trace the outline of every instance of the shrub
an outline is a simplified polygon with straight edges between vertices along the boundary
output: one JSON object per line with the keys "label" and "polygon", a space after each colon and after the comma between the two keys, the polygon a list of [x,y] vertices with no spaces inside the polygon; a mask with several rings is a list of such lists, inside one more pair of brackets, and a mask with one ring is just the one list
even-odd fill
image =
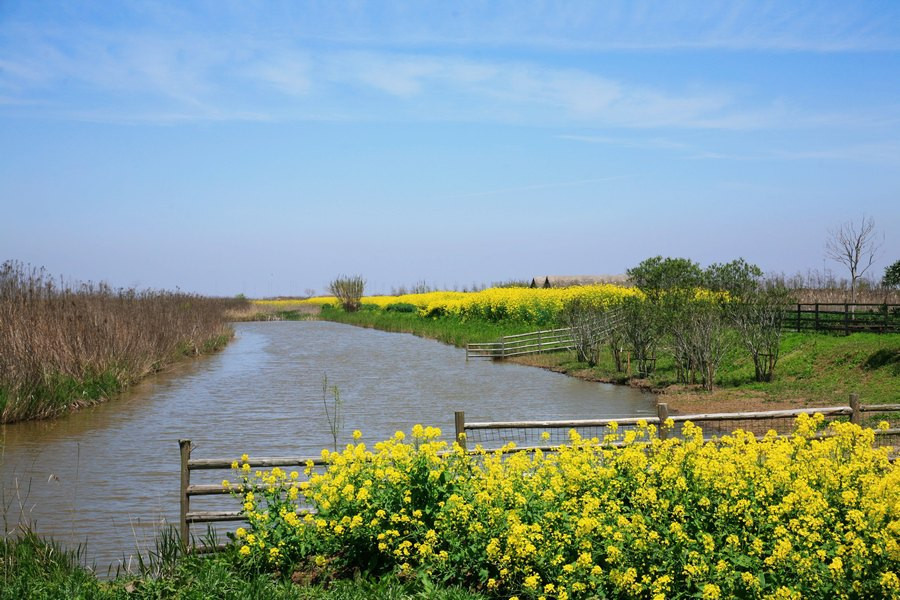
{"label": "shrub", "polygon": [[341,275],[335,279],[329,284],[328,288],[331,294],[335,296],[338,301],[347,312],[356,312],[360,307],[365,285],[365,281],[360,275],[352,276],[347,276]]}
{"label": "shrub", "polygon": [[414,313],[418,312],[418,308],[413,304],[405,302],[395,302],[385,306],[384,310],[389,312],[408,313]]}
{"label": "shrub", "polygon": [[[523,598],[692,598],[897,597],[900,520],[900,467],[890,462],[887,448],[873,449],[874,432],[849,423],[832,422],[824,439],[812,439],[823,416],[801,416],[791,438],[778,438],[773,433],[760,440],[739,430],[715,443],[705,442],[700,429],[686,422],[680,439],[659,440],[654,426],[643,423],[623,435],[613,426],[606,439],[582,439],[574,432],[557,453],[515,452],[512,444],[490,454],[480,449],[474,456],[438,440],[440,430],[415,426],[410,444],[402,432],[368,450],[363,443],[349,444],[342,453],[323,452],[329,467],[323,474],[307,469],[308,481],[279,469],[253,473],[243,460],[233,463],[241,479],[239,492],[250,527],[236,532],[233,549],[248,564],[275,572],[305,560],[340,571],[424,573],[433,579]],[[310,502],[317,512],[295,513],[301,495]]]}

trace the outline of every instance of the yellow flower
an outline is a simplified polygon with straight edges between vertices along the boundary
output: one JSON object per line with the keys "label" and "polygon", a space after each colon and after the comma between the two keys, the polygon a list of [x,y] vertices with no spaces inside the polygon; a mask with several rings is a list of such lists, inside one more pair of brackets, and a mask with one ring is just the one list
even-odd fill
{"label": "yellow flower", "polygon": [[362,432],[359,430],[354,430],[352,436],[354,440],[359,440],[362,436]]}
{"label": "yellow flower", "polygon": [[242,556],[246,556],[250,554],[251,551],[249,546],[243,544],[240,548],[239,552]]}

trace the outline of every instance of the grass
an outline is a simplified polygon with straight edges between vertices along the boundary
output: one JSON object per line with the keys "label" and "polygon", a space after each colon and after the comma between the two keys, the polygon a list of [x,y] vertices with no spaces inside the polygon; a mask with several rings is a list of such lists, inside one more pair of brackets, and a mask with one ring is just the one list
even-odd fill
{"label": "grass", "polygon": [[[900,334],[855,333],[848,336],[817,333],[784,333],[780,348],[780,358],[776,367],[774,382],[755,382],[753,363],[739,346],[732,347],[716,376],[716,389],[712,392],[704,392],[696,387],[677,384],[675,366],[671,356],[660,351],[656,372],[639,384],[667,396],[670,402],[689,401],[692,409],[702,409],[704,404],[712,408],[723,403],[762,407],[773,403],[802,404],[845,404],[850,393],[858,393],[863,404],[900,403]],[[524,358],[522,362],[586,378],[622,384],[629,383],[628,374],[616,372],[610,351],[604,350],[596,367],[592,368],[576,360],[572,352]]]}
{"label": "grass", "polygon": [[384,311],[364,304],[362,310],[349,313],[337,308],[323,307],[320,315],[322,319],[392,332],[409,333],[422,337],[433,339],[462,348],[469,343],[493,341],[503,336],[524,333],[535,329],[534,325],[500,322],[491,322],[471,319],[465,321],[452,317],[429,318],[420,316],[416,313]]}
{"label": "grass", "polygon": [[239,568],[229,555],[201,556],[165,552],[161,563],[145,564],[137,574],[121,573],[111,580],[100,580],[91,569],[85,566],[82,548],[67,551],[54,542],[40,538],[28,529],[17,536],[0,540],[0,600],[80,598],[87,599],[149,599],[172,598],[201,600],[209,598],[319,600],[483,600],[482,596],[461,589],[436,585],[423,578],[404,580],[391,576],[380,578],[359,576],[315,584],[294,584],[290,577],[248,572]]}

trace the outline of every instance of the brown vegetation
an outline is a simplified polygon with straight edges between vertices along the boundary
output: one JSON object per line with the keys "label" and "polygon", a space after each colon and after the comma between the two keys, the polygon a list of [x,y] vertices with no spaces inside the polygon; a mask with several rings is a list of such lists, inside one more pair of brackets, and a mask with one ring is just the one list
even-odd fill
{"label": "brown vegetation", "polygon": [[69,285],[56,282],[42,270],[27,268],[18,263],[6,262],[0,268],[0,423],[52,416],[71,407],[98,401],[178,358],[216,350],[225,344],[233,333],[225,316],[226,309],[240,309],[246,300],[209,298],[179,292],[116,290],[104,284]]}

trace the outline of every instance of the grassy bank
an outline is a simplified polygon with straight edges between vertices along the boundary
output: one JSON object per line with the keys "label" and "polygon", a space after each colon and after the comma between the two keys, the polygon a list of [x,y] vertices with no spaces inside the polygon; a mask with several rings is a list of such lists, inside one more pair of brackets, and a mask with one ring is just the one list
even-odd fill
{"label": "grassy bank", "polygon": [[694,386],[676,383],[676,367],[670,355],[660,354],[655,372],[647,379],[633,380],[625,373],[617,372],[610,351],[604,350],[596,367],[592,368],[576,360],[573,352],[523,357],[516,362],[543,367],[586,379],[641,386],[663,395],[672,408],[685,412],[701,412],[707,410],[744,410],[799,405],[823,405],[845,403],[850,393],[858,393],[864,403],[894,403],[900,401],[900,334],[874,334],[858,333],[847,336],[813,333],[785,333],[780,346],[780,355],[773,382],[755,382],[753,362],[738,347],[733,348],[717,374],[716,387],[712,392],[703,391]]}
{"label": "grassy bank", "polygon": [[451,316],[437,317],[424,317],[417,313],[391,312],[364,305],[363,310],[350,313],[328,306],[323,307],[319,316],[322,319],[392,332],[409,333],[422,337],[433,339],[462,348],[468,343],[493,341],[500,337],[534,330],[534,326],[529,324],[466,319]]}
{"label": "grassy bank", "polygon": [[311,600],[481,600],[481,596],[455,588],[434,585],[424,579],[415,578],[402,580],[396,577],[370,578],[353,577],[325,582],[295,584],[290,577],[250,571],[238,564],[227,554],[210,557],[186,556],[171,554],[144,566],[138,573],[120,575],[110,580],[101,580],[84,564],[83,555],[79,550],[68,550],[26,531],[17,537],[0,540],[0,600],[83,598],[87,599],[146,599],[175,598],[204,600],[209,598]]}
{"label": "grassy bank", "polygon": [[0,422],[51,417],[71,409],[104,400],[149,374],[183,358],[216,351],[224,346],[233,334],[225,312],[247,305],[246,300],[209,298],[179,292],[116,290],[104,285],[59,283],[44,272],[8,262],[0,266]]}

